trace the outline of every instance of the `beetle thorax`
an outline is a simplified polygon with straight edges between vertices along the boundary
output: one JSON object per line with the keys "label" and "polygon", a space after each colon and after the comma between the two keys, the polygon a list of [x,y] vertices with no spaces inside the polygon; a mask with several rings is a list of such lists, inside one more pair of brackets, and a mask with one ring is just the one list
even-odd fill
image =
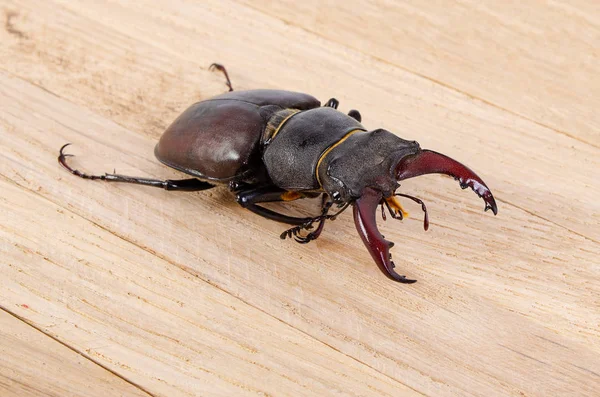
{"label": "beetle thorax", "polygon": [[321,187],[317,180],[316,173],[317,164],[325,152],[335,146],[349,134],[354,131],[365,131],[364,127],[356,120],[334,109],[327,107],[321,107],[314,109],[293,113],[287,110],[272,116],[273,125],[278,125],[270,136],[263,143],[263,160],[268,173],[273,183],[280,188],[292,191],[320,191]]}

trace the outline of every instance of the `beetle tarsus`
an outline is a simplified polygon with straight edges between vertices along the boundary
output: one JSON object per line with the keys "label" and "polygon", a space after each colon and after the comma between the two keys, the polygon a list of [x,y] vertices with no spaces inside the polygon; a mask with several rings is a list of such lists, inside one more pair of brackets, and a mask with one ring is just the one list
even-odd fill
{"label": "beetle tarsus", "polygon": [[232,85],[227,71],[225,67],[222,65],[218,63],[214,63],[209,66],[209,70],[217,70],[223,73],[226,79],[226,84],[229,88],[229,92],[233,91]]}
{"label": "beetle tarsus", "polygon": [[294,217],[279,213],[256,204],[260,203],[271,202],[278,202],[283,201],[282,194],[287,191],[273,186],[264,186],[262,187],[254,187],[247,190],[238,192],[236,196],[236,200],[242,207],[268,219],[283,223],[294,225],[302,225],[310,221],[313,218],[306,218]]}
{"label": "beetle tarsus", "polygon": [[254,186],[248,183],[237,181],[231,181],[228,183],[228,187],[231,192],[235,192],[235,193],[239,192],[243,190],[248,190],[250,189]]}
{"label": "beetle tarsus", "polygon": [[[289,229],[283,232],[280,236],[281,239],[291,238],[293,237],[296,242],[303,244],[309,243],[311,241],[317,239],[320,235],[323,229],[324,222],[327,217],[319,216],[314,218],[302,225],[297,226]],[[301,236],[300,233],[303,230],[309,230],[313,229],[313,223],[320,222],[315,231],[309,233],[305,236]]]}
{"label": "beetle tarsus", "polygon": [[74,169],[67,164],[66,159],[68,157],[75,157],[71,154],[64,153],[64,150],[66,147],[71,145],[71,143],[67,143],[61,147],[59,152],[58,161],[61,166],[72,174],[84,179],[97,180],[105,180],[107,176],[103,175],[92,175],[86,174],[76,169]]}
{"label": "beetle tarsus", "polygon": [[[307,222],[303,224],[287,230],[283,232],[280,236],[281,239],[290,238],[294,235],[294,240],[299,243],[304,244],[308,243],[313,240],[317,239],[323,231],[325,220],[335,218],[341,211],[333,215],[327,215],[333,203],[328,201],[326,195],[323,195],[322,204],[322,211],[320,215],[311,219]],[[319,221],[319,223],[316,229],[305,236],[301,236],[300,233],[303,230],[309,230],[313,229],[313,224]]]}

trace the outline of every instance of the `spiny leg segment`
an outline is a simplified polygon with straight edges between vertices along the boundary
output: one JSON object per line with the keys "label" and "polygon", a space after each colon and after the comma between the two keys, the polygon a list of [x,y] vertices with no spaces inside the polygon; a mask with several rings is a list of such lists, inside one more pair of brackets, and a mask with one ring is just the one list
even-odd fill
{"label": "spiny leg segment", "polygon": [[[350,203],[344,205],[334,215],[327,215],[332,206],[333,202],[328,201],[328,196],[324,194],[322,201],[322,211],[320,215],[311,219],[307,222],[303,224],[287,230],[283,232],[280,236],[281,239],[290,238],[293,236],[295,241],[302,244],[305,244],[318,238],[323,230],[324,226],[325,220],[335,220],[335,218],[349,207]],[[315,222],[319,222],[316,229],[305,236],[301,236],[300,233],[303,230],[311,230]]]}
{"label": "spiny leg segment", "polygon": [[84,179],[99,180],[110,182],[120,182],[150,186],[172,191],[199,191],[212,188],[214,185],[194,178],[179,180],[161,180],[121,175],[114,173],[110,174],[106,173],[103,175],[90,175],[73,168],[67,164],[66,157],[73,157],[75,155],[64,153],[64,149],[71,144],[69,142],[61,147],[58,158],[59,164],[72,174]]}

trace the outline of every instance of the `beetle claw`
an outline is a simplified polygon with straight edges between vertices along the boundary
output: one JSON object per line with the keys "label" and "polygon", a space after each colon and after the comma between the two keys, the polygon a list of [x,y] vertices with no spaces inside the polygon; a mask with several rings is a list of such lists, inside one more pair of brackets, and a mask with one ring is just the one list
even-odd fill
{"label": "beetle claw", "polygon": [[71,145],[71,143],[67,143],[60,148],[58,159],[58,163],[64,168],[72,174],[85,179],[96,180],[100,179],[101,180],[106,180],[106,175],[89,175],[82,172],[69,166],[66,161],[66,157],[75,157],[74,155],[63,152],[65,148]]}
{"label": "beetle claw", "polygon": [[306,224],[302,224],[304,225],[297,226],[289,229],[283,232],[280,236],[281,239],[290,238],[294,237],[295,239],[299,238],[298,234],[301,230],[306,228]]}
{"label": "beetle claw", "polygon": [[301,244],[306,244],[315,239],[314,235],[313,233],[309,233],[307,236],[303,237],[299,236],[295,236],[295,241]]}
{"label": "beetle claw", "polygon": [[287,238],[291,238],[292,236],[292,229],[287,229],[289,230],[285,230],[282,234],[281,232],[280,238],[283,240]]}
{"label": "beetle claw", "polygon": [[[318,238],[322,230],[324,220],[329,219],[327,215],[322,215],[311,219],[303,224],[289,229],[283,232],[280,236],[281,239],[290,238],[293,236],[295,241],[299,243],[304,244],[309,243],[309,242]],[[318,228],[304,236],[300,235],[302,230],[310,230],[314,229],[313,223],[320,222]]]}

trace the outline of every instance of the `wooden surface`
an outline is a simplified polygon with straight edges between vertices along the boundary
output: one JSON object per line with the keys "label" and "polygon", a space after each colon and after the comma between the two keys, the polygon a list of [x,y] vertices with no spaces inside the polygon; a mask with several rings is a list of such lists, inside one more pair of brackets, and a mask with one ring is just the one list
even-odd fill
{"label": "wooden surface", "polygon": [[[600,112],[600,20],[596,1],[511,3],[490,1],[387,2],[247,1],[0,1],[4,23],[0,38],[0,395],[306,396],[596,395],[600,381]],[[413,216],[403,222],[380,222],[383,233],[396,244],[393,253],[400,271],[420,281],[409,286],[392,283],[379,272],[360,241],[349,213],[328,224],[320,239],[305,246],[277,238],[285,227],[241,209],[224,187],[201,193],[173,193],[144,187],[90,182],[70,176],[55,163],[59,146],[72,141],[73,164],[84,169],[162,178],[181,177],[153,159],[153,146],[165,127],[189,104],[225,91],[222,76],[206,69],[215,60],[227,64],[236,89],[279,88],[308,92],[324,100],[336,96],[343,110],[359,109],[368,128],[383,127],[466,163],[485,179],[497,198],[500,215],[483,214],[483,202],[450,179],[432,175],[406,181],[401,191],[423,198],[430,209],[431,229],[424,233],[418,208],[408,203]],[[315,213],[317,200],[286,204],[291,214]]]}

